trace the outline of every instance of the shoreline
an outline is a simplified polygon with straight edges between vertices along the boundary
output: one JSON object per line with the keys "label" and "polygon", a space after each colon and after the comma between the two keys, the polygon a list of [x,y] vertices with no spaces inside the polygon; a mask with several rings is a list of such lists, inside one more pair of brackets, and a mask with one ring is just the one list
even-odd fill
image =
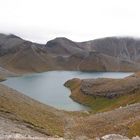
{"label": "shoreline", "polygon": [[[57,137],[72,138],[80,137],[81,133],[87,137],[92,138],[99,136],[100,137],[104,135],[119,131],[120,134],[123,134],[123,130],[127,131],[128,124],[127,123],[125,124],[123,129],[122,129],[120,125],[126,121],[122,118],[130,118],[128,122],[132,121],[137,127],[137,120],[139,123],[139,114],[138,109],[140,104],[139,103],[131,105],[126,106],[121,108],[111,109],[111,111],[107,110],[106,111],[102,113],[102,111],[96,112],[89,111],[89,112],[85,111],[79,112],[78,111],[74,112],[58,110],[56,109],[38,102],[32,99],[30,99],[26,96],[18,92],[17,91],[7,87],[0,84],[0,91],[4,91],[4,93],[0,92],[0,96],[3,98],[0,98],[0,102],[7,103],[7,98],[8,100],[8,105],[4,104],[0,104],[0,117],[2,114],[2,110],[6,111],[9,115],[8,116],[12,113],[17,121],[21,123],[22,123],[23,120],[27,120],[25,121],[29,126],[29,128],[33,129],[38,132],[42,134],[49,134],[49,138],[57,135]],[[119,121],[119,122],[116,127],[117,128],[113,128],[114,124],[109,119],[113,114],[114,118],[114,122]],[[119,116],[122,117],[118,120],[119,119],[114,116],[118,111],[118,114],[122,112],[122,109],[125,113]],[[135,132],[130,133],[130,131],[129,130],[129,135],[125,134],[125,135],[129,137],[134,136]],[[81,84],[81,81],[79,81],[78,85],[74,85],[78,83],[77,82],[73,84],[74,88],[75,88]],[[131,118],[131,114],[135,114],[137,116],[134,120]],[[87,129],[89,129],[89,132],[81,126],[86,126],[84,125],[88,125]],[[108,118],[108,119],[104,121],[103,119],[107,114]],[[129,123],[130,127],[129,125],[131,131],[136,129],[134,129]],[[94,134],[91,133],[90,134],[91,130],[96,132]],[[13,116],[8,119],[13,120]],[[100,128],[96,131],[95,130],[96,127]],[[100,132],[101,134],[102,135],[98,135],[98,131]],[[42,119],[39,117],[43,114]],[[70,132],[70,136],[66,134]],[[52,118],[48,119],[49,115]],[[45,118],[45,122],[41,123],[42,122]],[[26,112],[22,112],[23,109]],[[32,119],[35,119],[35,123]],[[52,130],[50,132],[50,126]],[[55,118],[52,120],[53,116]],[[109,127],[108,123],[110,123]],[[79,126],[78,128],[75,126]],[[9,96],[12,95],[11,97]],[[46,117],[44,116],[47,115]],[[61,130],[60,128],[61,125]]]}

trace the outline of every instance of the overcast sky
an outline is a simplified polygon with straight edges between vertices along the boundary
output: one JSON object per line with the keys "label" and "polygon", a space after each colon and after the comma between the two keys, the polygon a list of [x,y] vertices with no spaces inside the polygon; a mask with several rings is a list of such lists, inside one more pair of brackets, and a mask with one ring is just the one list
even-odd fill
{"label": "overcast sky", "polygon": [[47,41],[56,37],[66,37],[75,41],[82,41],[109,36],[129,36],[140,37],[140,0],[0,0],[0,32],[5,33],[12,33],[29,40],[38,42],[42,43],[46,43]]}

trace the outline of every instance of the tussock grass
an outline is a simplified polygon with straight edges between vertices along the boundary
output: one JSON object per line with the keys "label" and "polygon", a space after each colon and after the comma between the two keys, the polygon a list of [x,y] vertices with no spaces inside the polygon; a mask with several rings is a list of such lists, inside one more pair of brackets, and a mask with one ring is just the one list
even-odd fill
{"label": "tussock grass", "polygon": [[28,97],[23,95],[12,89],[2,85],[0,85],[0,112],[6,113],[8,112],[14,116],[14,119],[18,120],[21,122],[25,123],[30,127],[47,135],[54,135],[63,136],[64,126],[63,121],[64,115],[63,111],[58,111],[58,110],[46,105],[44,105]]}
{"label": "tussock grass", "polygon": [[75,80],[71,80],[67,82],[66,82],[65,86],[66,86],[71,89],[71,93],[72,92],[70,96],[74,101],[75,99],[75,101],[88,106],[91,108],[93,113],[109,111],[117,108],[126,106],[132,104],[140,102],[140,91],[138,90],[132,91],[134,92],[126,95],[124,95],[114,98],[110,99],[105,97],[95,97],[88,95],[83,94],[80,90],[80,79],[73,79]]}

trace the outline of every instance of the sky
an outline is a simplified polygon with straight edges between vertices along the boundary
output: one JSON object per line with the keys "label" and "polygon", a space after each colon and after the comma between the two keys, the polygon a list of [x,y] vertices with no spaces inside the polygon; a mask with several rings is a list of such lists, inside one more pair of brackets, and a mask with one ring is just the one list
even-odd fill
{"label": "sky", "polygon": [[49,40],[53,39],[57,37],[66,37],[72,40],[77,41],[83,41],[110,36],[127,36],[140,37],[140,0],[0,0],[0,32],[8,34],[14,34],[19,36],[25,39],[40,43],[45,43]]}

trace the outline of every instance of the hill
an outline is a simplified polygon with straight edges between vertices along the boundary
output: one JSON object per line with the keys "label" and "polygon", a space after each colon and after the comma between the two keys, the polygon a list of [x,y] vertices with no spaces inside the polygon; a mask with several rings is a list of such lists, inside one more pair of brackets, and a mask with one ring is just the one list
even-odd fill
{"label": "hill", "polygon": [[[88,139],[93,139],[114,133],[130,137],[138,135],[140,137],[140,102],[140,95],[139,97],[140,89],[140,73],[138,72],[123,79],[110,79],[106,78],[96,79],[73,79],[66,82],[65,86],[69,87],[72,91],[71,98],[79,103],[87,105],[91,107],[91,111],[79,112],[68,112],[56,109],[47,105],[45,105],[26,96],[19,92],[0,84],[0,136],[11,134],[26,138],[29,136],[39,136],[47,138],[62,137],[66,139]],[[59,38],[49,41],[45,44],[40,44],[24,40],[21,38],[14,35],[8,35],[0,34],[0,81],[4,81],[7,76],[15,76],[18,74],[22,74],[52,70],[61,70],[96,71],[131,71],[135,72],[140,70],[140,40],[138,39],[123,37],[124,38],[113,37],[98,39],[85,42],[75,42],[65,38]]]}
{"label": "hill", "polygon": [[136,71],[140,70],[140,40],[138,39],[123,37],[122,38],[116,37],[111,37],[93,40],[85,42],[75,42],[70,40],[66,38],[57,38],[53,40],[49,41],[45,44],[39,44],[24,40],[14,35],[8,35],[0,34],[0,66],[10,71],[18,73],[38,72],[52,70],[70,70],[93,71]]}

